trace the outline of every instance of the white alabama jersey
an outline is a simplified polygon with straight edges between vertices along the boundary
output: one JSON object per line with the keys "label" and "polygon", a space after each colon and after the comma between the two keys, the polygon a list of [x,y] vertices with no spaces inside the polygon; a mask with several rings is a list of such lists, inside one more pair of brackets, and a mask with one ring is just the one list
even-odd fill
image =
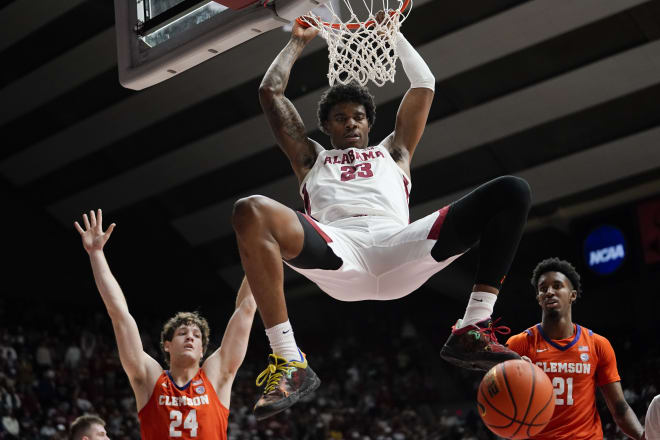
{"label": "white alabama jersey", "polygon": [[409,224],[409,215],[408,202],[411,186],[410,180],[392,158],[385,147],[379,145],[362,149],[358,148],[351,148],[343,150],[325,150],[320,152],[315,163],[301,184],[300,192],[304,202],[306,213],[321,223],[328,224],[344,218],[365,215],[381,215],[395,218],[404,225]]}

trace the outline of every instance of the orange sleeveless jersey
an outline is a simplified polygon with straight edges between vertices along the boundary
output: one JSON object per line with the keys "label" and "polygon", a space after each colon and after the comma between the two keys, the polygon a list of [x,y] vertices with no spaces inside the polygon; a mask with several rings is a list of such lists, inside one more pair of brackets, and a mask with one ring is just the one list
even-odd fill
{"label": "orange sleeveless jersey", "polygon": [[552,419],[543,431],[533,438],[537,440],[557,440],[561,439],[582,440],[603,439],[603,435],[600,417],[596,408],[596,387],[619,381],[619,377],[614,350],[607,339],[583,327],[575,325],[574,337],[560,340],[551,340],[544,333],[539,323],[523,332],[508,339],[507,346],[521,355],[528,356],[533,362],[547,373],[553,384],[556,404]]}
{"label": "orange sleeveless jersey", "polygon": [[180,388],[174,383],[168,371],[164,371],[158,379],[149,401],[138,413],[140,422],[141,438],[145,440],[158,440],[171,439],[190,440],[194,439],[205,440],[227,440],[228,416],[229,410],[221,404],[213,387],[201,368],[188,384]]}

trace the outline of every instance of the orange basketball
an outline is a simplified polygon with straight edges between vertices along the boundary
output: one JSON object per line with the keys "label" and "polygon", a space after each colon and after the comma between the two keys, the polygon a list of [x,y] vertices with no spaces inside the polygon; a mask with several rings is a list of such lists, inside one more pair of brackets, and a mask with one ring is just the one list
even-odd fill
{"label": "orange basketball", "polygon": [[480,383],[477,399],[478,410],[483,421],[488,428],[499,436],[510,439],[526,439],[541,432],[550,420],[554,411],[555,403],[552,384],[548,376],[538,367],[529,362],[522,360],[510,360],[499,364],[489,370]]}

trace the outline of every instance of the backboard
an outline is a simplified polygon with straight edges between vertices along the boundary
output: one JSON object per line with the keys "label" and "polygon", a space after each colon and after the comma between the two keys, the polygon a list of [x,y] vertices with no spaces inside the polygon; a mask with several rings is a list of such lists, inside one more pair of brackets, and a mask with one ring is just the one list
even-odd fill
{"label": "backboard", "polygon": [[117,41],[119,80],[124,87],[136,90],[140,90],[170,78],[256,36],[291,22],[297,17],[326,2],[326,0],[144,0],[114,0]]}

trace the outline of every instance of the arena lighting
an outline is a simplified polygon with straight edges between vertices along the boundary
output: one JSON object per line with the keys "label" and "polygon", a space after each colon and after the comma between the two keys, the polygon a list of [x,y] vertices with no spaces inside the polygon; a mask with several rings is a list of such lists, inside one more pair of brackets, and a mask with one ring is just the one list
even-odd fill
{"label": "arena lighting", "polygon": [[608,225],[604,225],[595,229],[588,234],[584,242],[584,256],[586,265],[595,272],[601,275],[608,275],[616,271],[624,262],[627,252],[627,247],[625,238],[621,230],[613,226]]}

